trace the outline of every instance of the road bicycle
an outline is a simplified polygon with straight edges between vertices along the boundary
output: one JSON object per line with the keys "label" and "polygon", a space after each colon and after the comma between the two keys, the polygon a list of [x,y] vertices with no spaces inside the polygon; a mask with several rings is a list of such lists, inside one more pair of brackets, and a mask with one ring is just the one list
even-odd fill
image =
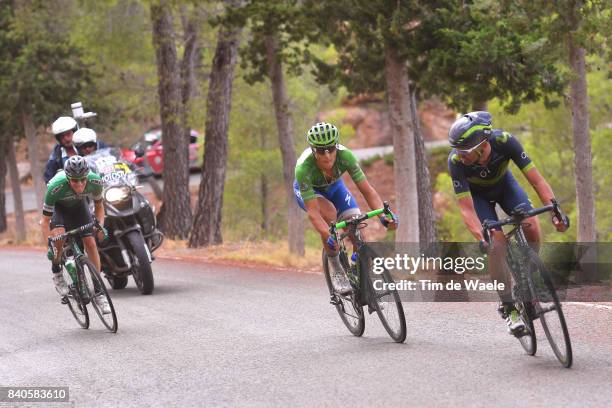
{"label": "road bicycle", "polygon": [[[358,337],[363,335],[365,328],[364,306],[368,307],[369,314],[376,311],[384,327],[394,342],[403,343],[406,337],[406,325],[404,311],[399,295],[395,289],[388,289],[388,284],[394,283],[393,278],[388,270],[384,269],[381,274],[372,274],[372,261],[377,255],[373,248],[362,240],[360,230],[367,227],[366,219],[381,215],[390,216],[391,212],[388,203],[384,203],[384,207],[347,220],[331,224],[329,231],[339,245],[339,253],[340,261],[352,287],[352,291],[347,294],[341,294],[333,288],[329,262],[325,248],[322,256],[324,273],[330,295],[330,303],[334,305],[345,325],[352,334]],[[357,252],[349,259],[344,238],[349,238]],[[373,280],[377,280],[379,289],[375,289]]]}
{"label": "road bicycle", "polygon": [[[62,298],[62,303],[67,304],[72,314],[81,327],[87,329],[90,323],[89,315],[87,309],[87,304],[91,304],[104,325],[110,331],[116,334],[118,327],[117,316],[111,299],[98,270],[88,257],[84,254],[79,245],[79,234],[94,227],[101,229],[100,225],[97,220],[56,236],[49,238],[49,245],[55,250],[54,242],[65,239],[60,263],[67,283],[68,282],[69,293]],[[110,313],[104,313],[94,299],[99,296],[105,297],[110,308]]]}
{"label": "road bicycle", "polygon": [[509,232],[504,233],[507,243],[507,260],[512,280],[512,293],[514,304],[525,325],[525,330],[515,334],[525,351],[530,355],[535,355],[537,348],[537,342],[534,321],[539,319],[547,339],[556,357],[564,367],[569,368],[572,364],[572,350],[570,338],[562,308],[549,271],[526,239],[523,229],[526,224],[525,219],[550,211],[569,228],[569,219],[561,211],[557,202],[553,200],[551,204],[540,208],[528,210],[517,208],[510,217],[499,221],[485,220],[482,225],[484,237],[491,249],[493,245],[490,234],[490,230],[508,225],[512,226]]}

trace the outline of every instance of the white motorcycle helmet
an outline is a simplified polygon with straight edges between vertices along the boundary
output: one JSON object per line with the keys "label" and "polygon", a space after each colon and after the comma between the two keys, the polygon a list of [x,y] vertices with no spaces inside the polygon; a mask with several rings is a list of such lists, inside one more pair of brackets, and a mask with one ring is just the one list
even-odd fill
{"label": "white motorcycle helmet", "polygon": [[[52,131],[58,143],[62,145],[61,141],[63,134],[68,131],[72,131],[74,132],[78,129],[78,125],[76,121],[72,117],[62,116],[53,122],[52,127]],[[69,145],[65,147],[69,147]]]}
{"label": "white motorcycle helmet", "polygon": [[93,129],[87,128],[79,128],[74,134],[73,139],[73,143],[76,149],[80,150],[83,145],[90,143],[97,143],[97,137],[96,133]]}

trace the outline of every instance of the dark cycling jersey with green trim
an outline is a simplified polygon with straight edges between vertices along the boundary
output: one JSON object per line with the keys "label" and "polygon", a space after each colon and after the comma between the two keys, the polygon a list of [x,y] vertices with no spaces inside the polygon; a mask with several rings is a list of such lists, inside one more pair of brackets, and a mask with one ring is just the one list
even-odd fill
{"label": "dark cycling jersey with green trim", "polygon": [[95,173],[90,171],[87,176],[87,182],[84,190],[82,194],[77,194],[71,187],[65,173],[61,170],[48,183],[43,205],[43,215],[52,216],[56,203],[66,207],[71,207],[76,205],[88,196],[92,197],[96,201],[100,200],[102,196],[103,187],[101,178]]}
{"label": "dark cycling jersey with green trim", "polygon": [[511,159],[524,174],[535,166],[524,150],[520,142],[509,133],[499,130],[493,130],[491,135],[488,140],[491,146],[491,156],[487,166],[475,165],[465,165],[461,162],[455,148],[450,153],[448,159],[448,166],[450,175],[452,179],[454,190],[458,198],[470,196],[472,192],[477,193],[486,191],[498,184],[506,173],[508,169],[509,162]]}
{"label": "dark cycling jersey with green trim", "polygon": [[357,159],[349,149],[342,145],[338,145],[335,162],[332,169],[332,176],[331,180],[327,180],[322,171],[316,165],[316,160],[311,148],[307,148],[298,159],[295,168],[295,177],[299,187],[301,196],[304,202],[312,199],[316,196],[314,189],[326,191],[328,187],[340,179],[345,172],[348,172],[352,180],[356,183],[366,179]]}

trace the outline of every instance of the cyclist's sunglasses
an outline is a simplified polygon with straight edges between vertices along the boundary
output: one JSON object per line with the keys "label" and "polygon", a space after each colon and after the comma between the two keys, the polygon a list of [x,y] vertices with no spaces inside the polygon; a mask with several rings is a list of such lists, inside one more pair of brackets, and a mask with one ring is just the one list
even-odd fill
{"label": "cyclist's sunglasses", "polygon": [[316,153],[320,155],[324,155],[327,152],[331,154],[331,153],[335,152],[337,148],[336,147],[334,144],[333,146],[319,147],[315,147],[313,148]]}
{"label": "cyclist's sunglasses", "polygon": [[67,177],[70,182],[81,183],[86,183],[87,181],[87,177],[75,178]]}
{"label": "cyclist's sunglasses", "polygon": [[473,147],[469,149],[456,149],[458,154],[464,156],[466,156],[473,152],[481,146],[487,140],[483,140],[483,141],[479,143]]}

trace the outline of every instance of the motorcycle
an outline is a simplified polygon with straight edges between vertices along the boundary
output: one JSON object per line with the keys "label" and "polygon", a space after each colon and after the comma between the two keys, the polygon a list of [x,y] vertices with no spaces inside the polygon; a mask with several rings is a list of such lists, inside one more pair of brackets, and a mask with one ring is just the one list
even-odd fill
{"label": "motorcycle", "polygon": [[103,199],[106,216],[104,225],[109,233],[109,239],[98,244],[103,272],[113,289],[122,289],[126,287],[129,275],[132,275],[139,290],[142,294],[151,294],[154,288],[154,281],[151,264],[154,259],[152,253],[161,246],[164,236],[156,227],[156,220],[153,207],[145,197],[137,191],[140,180],[145,179],[150,175],[132,169],[128,164],[121,159],[121,154],[118,149],[110,148],[103,148],[86,157],[92,169],[101,176],[104,185],[103,194]]}

